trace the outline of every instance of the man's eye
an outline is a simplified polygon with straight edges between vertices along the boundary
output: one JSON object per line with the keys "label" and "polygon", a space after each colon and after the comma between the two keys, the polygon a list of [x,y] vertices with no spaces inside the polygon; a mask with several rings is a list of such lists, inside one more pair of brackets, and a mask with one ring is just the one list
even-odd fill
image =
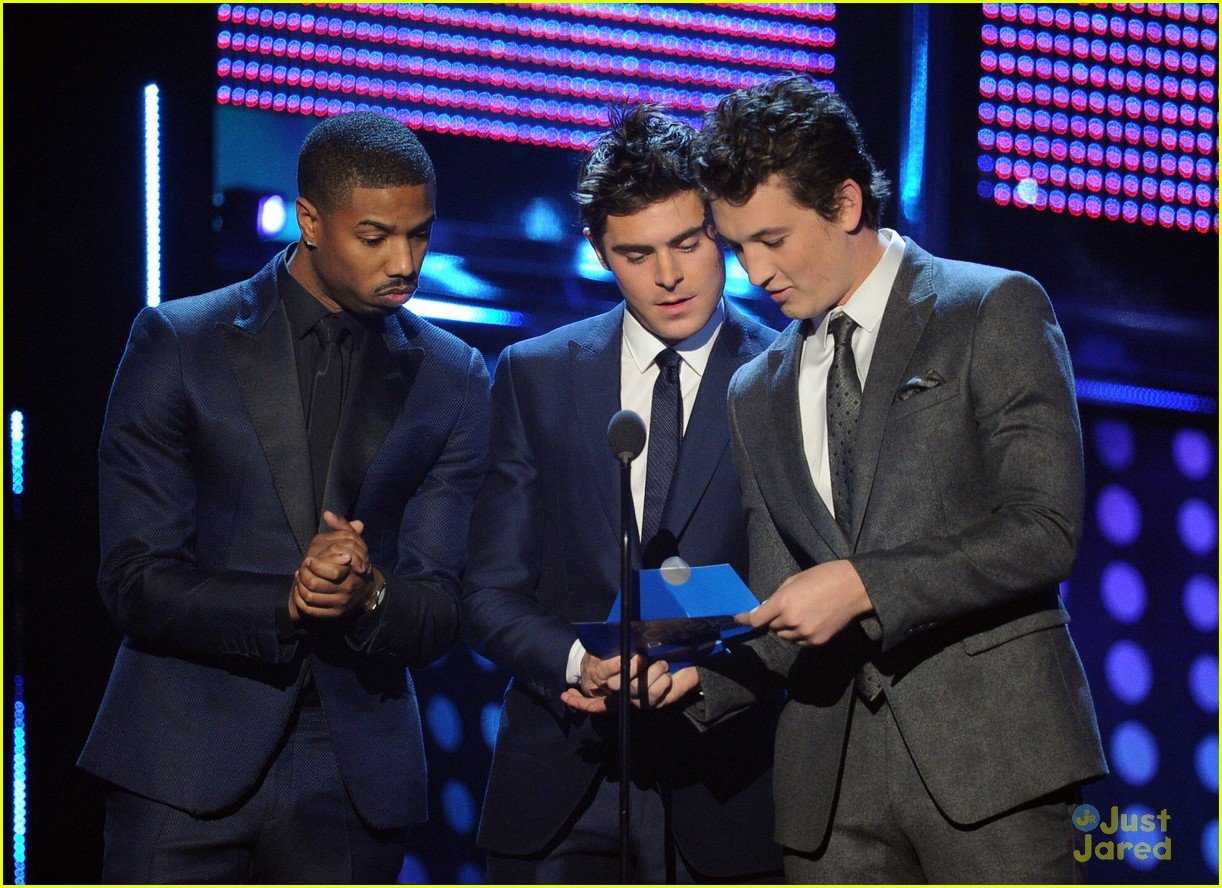
{"label": "man's eye", "polygon": [[698,248],[700,243],[698,239],[693,241],[680,244],[679,248],[681,252],[688,253],[692,253]]}
{"label": "man's eye", "polygon": [[624,256],[630,264],[639,264],[644,261],[645,255],[643,254],[628,254]]}
{"label": "man's eye", "polygon": [[385,240],[385,238],[381,236],[376,237],[369,237],[361,238],[362,242],[369,247],[376,247],[381,245]]}
{"label": "man's eye", "polygon": [[772,241],[760,241],[764,246],[769,248],[774,249],[778,247],[784,243],[785,238],[779,238]]}

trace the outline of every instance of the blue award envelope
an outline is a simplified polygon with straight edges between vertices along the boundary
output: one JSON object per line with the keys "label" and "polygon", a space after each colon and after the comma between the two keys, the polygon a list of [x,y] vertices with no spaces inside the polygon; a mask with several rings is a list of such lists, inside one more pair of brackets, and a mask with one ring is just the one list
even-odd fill
{"label": "blue award envelope", "polygon": [[[639,571],[641,619],[632,625],[632,650],[653,659],[666,658],[673,671],[697,659],[717,653],[727,643],[757,636],[763,632],[735,623],[734,614],[753,609],[759,603],[729,563],[692,568],[676,558],[667,560],[661,569]],[[605,622],[573,623],[574,629],[587,651],[599,658],[615,657],[620,651],[620,599],[618,595]]]}

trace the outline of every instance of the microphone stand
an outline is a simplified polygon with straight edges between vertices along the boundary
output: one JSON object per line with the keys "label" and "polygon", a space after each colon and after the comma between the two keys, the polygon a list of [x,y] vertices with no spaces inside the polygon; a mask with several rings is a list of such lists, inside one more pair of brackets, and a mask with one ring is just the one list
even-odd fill
{"label": "microphone stand", "polygon": [[638,606],[637,586],[632,568],[632,541],[633,507],[630,470],[631,458],[620,457],[621,521],[621,596],[620,691],[618,698],[619,823],[620,845],[620,884],[628,884],[630,872],[630,825],[629,820],[630,798],[629,792],[631,768],[630,725],[631,703],[630,697],[631,623],[636,617]]}

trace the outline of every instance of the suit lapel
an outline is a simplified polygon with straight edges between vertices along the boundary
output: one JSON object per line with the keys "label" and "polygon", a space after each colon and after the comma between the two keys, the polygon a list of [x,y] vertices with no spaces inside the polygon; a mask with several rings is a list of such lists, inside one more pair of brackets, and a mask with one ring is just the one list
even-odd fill
{"label": "suit lapel", "polygon": [[281,260],[279,255],[251,281],[239,315],[232,325],[224,324],[219,328],[225,352],[238,383],[247,410],[267,460],[278,497],[301,551],[305,552],[314,533],[315,519],[313,498],[310,483],[310,463],[294,353],[287,317],[278,295],[276,276]]}
{"label": "suit lapel", "polygon": [[623,304],[598,318],[585,335],[569,342],[571,399],[570,407],[586,452],[590,479],[596,489],[613,534],[619,535],[619,467],[607,446],[607,429],[612,416],[620,410],[620,372]]}
{"label": "suit lapel", "polygon": [[[408,397],[425,351],[410,345],[402,324],[403,312],[382,320],[381,325],[366,330],[361,348],[355,356],[329,466],[327,486],[323,499],[324,507],[350,518],[366,472]],[[326,530],[320,519],[319,530]]]}
{"label": "suit lapel", "polygon": [[[788,489],[797,501],[808,523],[838,557],[847,554],[848,548],[844,535],[814,486],[804,451],[798,397],[798,375],[805,325],[793,322],[783,333],[769,353],[771,375],[767,400],[771,409],[774,434],[773,471],[783,480],[781,489]],[[769,503],[772,509],[778,504]]]}
{"label": "suit lapel", "polygon": [[855,464],[851,496],[853,507],[852,541],[854,546],[860,533],[873,482],[886,420],[895,394],[903,379],[903,374],[933,308],[935,295],[930,275],[930,256],[909,240],[888,300],[888,304],[882,319],[862,397],[862,406],[854,436],[853,459]]}

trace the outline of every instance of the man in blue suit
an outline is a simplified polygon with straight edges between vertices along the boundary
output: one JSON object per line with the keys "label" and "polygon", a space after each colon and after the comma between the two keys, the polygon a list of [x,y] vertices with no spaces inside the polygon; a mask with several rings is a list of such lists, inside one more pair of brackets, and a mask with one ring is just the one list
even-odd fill
{"label": "man in blue suit", "polygon": [[417,703],[407,666],[427,664],[450,648],[460,632],[458,587],[470,511],[486,465],[488,376],[479,353],[404,309],[417,284],[435,216],[435,175],[427,153],[407,127],[379,114],[361,113],[329,119],[311,133],[300,152],[297,215],[303,237],[246,282],[140,312],[114,383],[100,445],[101,595],[125,638],[80,765],[108,781],[104,880],[126,882],[388,882],[400,871],[406,827],[425,819],[425,766]]}
{"label": "man in blue suit", "polygon": [[[488,881],[503,883],[605,883],[619,880],[615,706],[606,707],[618,673],[618,658],[599,660],[583,650],[570,623],[605,619],[619,587],[619,470],[605,443],[609,419],[622,407],[638,411],[649,427],[649,444],[631,469],[641,567],[654,567],[675,553],[694,565],[728,562],[745,571],[746,541],[738,480],[731,461],[725,391],[733,371],[770,345],[776,334],[742,316],[723,300],[724,263],[687,158],[696,132],[653,106],[639,106],[623,115],[585,160],[577,193],[589,241],[620,287],[625,305],[505,349],[495,374],[490,472],[477,501],[463,595],[468,639],[478,651],[511,672],[478,838],[489,854]],[[769,781],[776,706],[768,703],[703,734],[683,715],[684,706],[640,713],[634,728],[633,877],[643,882],[749,880],[780,871],[779,849],[772,843]],[[697,670],[693,666],[670,675],[662,662],[650,672],[654,702],[694,702]]]}

